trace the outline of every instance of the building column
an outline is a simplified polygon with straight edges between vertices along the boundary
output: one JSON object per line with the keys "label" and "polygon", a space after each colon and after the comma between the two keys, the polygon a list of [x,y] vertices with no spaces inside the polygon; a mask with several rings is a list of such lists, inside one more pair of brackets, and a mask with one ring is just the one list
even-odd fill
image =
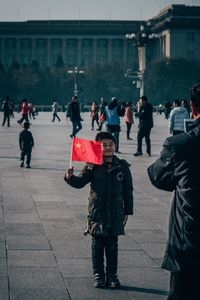
{"label": "building column", "polygon": [[63,37],[62,42],[62,56],[65,66],[66,64],[66,41]]}
{"label": "building column", "polygon": [[36,60],[36,42],[35,38],[33,39],[32,40],[32,61],[35,60]]}
{"label": "building column", "polygon": [[112,60],[112,39],[109,39],[108,42],[108,62],[110,63]]}
{"label": "building column", "polygon": [[2,39],[1,42],[1,55],[0,60],[2,63],[3,64],[4,64],[5,56],[5,39]]}
{"label": "building column", "polygon": [[125,38],[123,41],[123,64],[126,65],[127,63],[127,41]]}
{"label": "building column", "polygon": [[96,64],[96,63],[97,57],[96,59],[97,55],[97,40],[95,39],[93,39],[93,63]]}
{"label": "building column", "polygon": [[77,61],[77,66],[80,66],[81,62],[81,39],[78,39],[78,46],[77,53],[78,51],[77,56],[78,54]]}
{"label": "building column", "polygon": [[16,60],[20,65],[20,40],[18,37],[16,40]]}
{"label": "building column", "polygon": [[49,37],[47,40],[47,64],[50,68],[51,64],[51,40]]}

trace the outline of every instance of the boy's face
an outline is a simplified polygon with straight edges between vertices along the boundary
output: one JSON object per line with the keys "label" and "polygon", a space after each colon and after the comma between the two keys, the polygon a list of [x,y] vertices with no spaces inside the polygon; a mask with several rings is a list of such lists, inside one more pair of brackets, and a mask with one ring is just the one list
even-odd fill
{"label": "boy's face", "polygon": [[102,143],[103,157],[109,157],[113,156],[114,153],[116,149],[115,142],[114,144],[113,140],[109,139],[104,139],[100,142]]}

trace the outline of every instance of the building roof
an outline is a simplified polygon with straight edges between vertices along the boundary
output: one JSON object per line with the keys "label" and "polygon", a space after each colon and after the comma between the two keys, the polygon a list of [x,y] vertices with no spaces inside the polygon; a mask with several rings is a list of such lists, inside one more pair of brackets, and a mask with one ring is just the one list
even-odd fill
{"label": "building roof", "polygon": [[178,29],[200,29],[200,6],[196,6],[176,5],[169,5],[160,11],[160,13],[148,21],[147,22],[148,25],[150,25],[152,31],[157,32],[167,29],[173,29],[171,28]]}
{"label": "building roof", "polygon": [[17,22],[0,22],[0,33],[7,34],[125,34],[131,31],[139,30],[140,25],[141,21],[127,21],[93,20],[48,20],[50,21],[42,20],[31,20],[33,21]]}

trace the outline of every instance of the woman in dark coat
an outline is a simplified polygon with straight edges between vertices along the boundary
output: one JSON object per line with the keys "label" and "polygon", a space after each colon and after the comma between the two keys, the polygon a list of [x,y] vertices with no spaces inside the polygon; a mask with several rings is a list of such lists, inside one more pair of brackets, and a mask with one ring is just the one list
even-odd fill
{"label": "woman in dark coat", "polygon": [[153,185],[160,189],[168,191],[174,191],[174,196],[171,209],[169,225],[169,236],[162,267],[171,271],[169,300],[181,300],[200,299],[199,291],[200,275],[200,81],[191,89],[191,102],[196,106],[197,112],[196,118],[189,131],[166,139],[159,159],[148,168],[148,174]]}

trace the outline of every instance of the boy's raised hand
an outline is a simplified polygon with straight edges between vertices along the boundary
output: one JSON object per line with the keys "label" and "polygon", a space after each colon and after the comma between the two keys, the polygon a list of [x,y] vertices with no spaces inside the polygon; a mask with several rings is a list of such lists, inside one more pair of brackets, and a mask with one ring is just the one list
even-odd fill
{"label": "boy's raised hand", "polygon": [[73,176],[74,170],[73,166],[72,168],[70,168],[66,171],[65,175],[67,179],[69,179]]}

